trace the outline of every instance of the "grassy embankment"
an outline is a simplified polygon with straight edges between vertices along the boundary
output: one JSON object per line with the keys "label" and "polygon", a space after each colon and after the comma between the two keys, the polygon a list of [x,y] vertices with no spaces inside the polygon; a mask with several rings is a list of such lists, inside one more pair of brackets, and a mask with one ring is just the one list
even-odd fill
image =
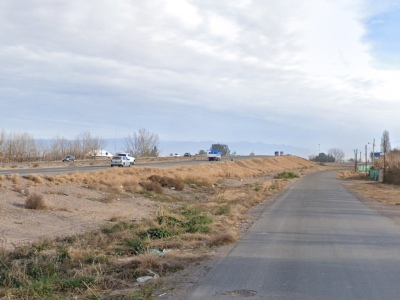
{"label": "grassy embankment", "polygon": [[[298,157],[276,157],[251,159],[239,161],[166,168],[152,168],[148,167],[105,170],[91,173],[75,173],[51,176],[33,175],[24,179],[32,181],[34,185],[51,186],[74,182],[83,184],[89,188],[102,190],[111,204],[115,197],[142,196],[159,203],[159,209],[153,218],[137,222],[120,219],[117,215],[111,219],[111,223],[96,231],[74,236],[64,237],[52,240],[46,239],[29,246],[18,248],[11,252],[0,251],[0,299],[71,299],[74,295],[81,299],[152,299],[154,291],[163,284],[162,278],[209,257],[211,250],[216,247],[235,242],[240,236],[241,224],[251,221],[246,213],[250,208],[262,202],[282,188],[289,179],[316,165]],[[33,193],[35,199],[27,200],[27,206],[32,209],[37,205],[43,207],[44,196]],[[155,275],[160,278],[149,281],[145,284],[137,284],[137,277]],[[15,180],[14,176],[2,176],[1,181]],[[166,255],[161,251],[168,250]],[[298,172],[283,172],[294,170]]]}

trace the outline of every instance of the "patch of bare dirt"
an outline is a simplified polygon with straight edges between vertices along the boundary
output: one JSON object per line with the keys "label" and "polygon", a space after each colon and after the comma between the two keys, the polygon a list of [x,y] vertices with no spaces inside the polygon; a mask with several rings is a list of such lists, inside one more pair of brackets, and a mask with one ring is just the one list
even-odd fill
{"label": "patch of bare dirt", "polygon": [[[108,222],[113,218],[135,220],[152,217],[159,206],[145,197],[136,196],[126,197],[117,196],[111,198],[100,191],[92,190],[81,184],[71,183],[53,187],[29,187],[29,182],[24,184],[21,179],[18,188],[4,182],[0,191],[0,247],[8,249],[31,243],[45,237],[52,238],[74,235],[93,230]],[[46,210],[25,209],[25,202],[31,193],[38,193],[44,196],[49,204]]]}

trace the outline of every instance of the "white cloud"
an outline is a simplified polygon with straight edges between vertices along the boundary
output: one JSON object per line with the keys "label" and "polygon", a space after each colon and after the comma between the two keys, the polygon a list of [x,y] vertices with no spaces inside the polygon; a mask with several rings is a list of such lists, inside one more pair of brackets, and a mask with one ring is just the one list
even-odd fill
{"label": "white cloud", "polygon": [[164,1],[158,4],[164,6],[166,13],[170,16],[180,21],[182,25],[186,26],[190,29],[194,29],[204,22],[202,18],[199,14],[197,8],[193,5],[184,0],[172,0],[170,1]]}
{"label": "white cloud", "polygon": [[[313,132],[310,139],[341,134],[348,145],[356,141],[345,133],[356,125],[366,129],[364,135],[371,135],[379,125],[379,133],[393,119],[392,112],[400,109],[398,102],[400,71],[376,70],[372,64],[371,48],[365,37],[367,30],[364,19],[374,13],[370,1],[287,0],[273,1],[215,1],[211,0],[133,1],[122,0],[117,2],[101,1],[70,2],[7,0],[0,4],[1,41],[0,52],[0,101],[11,101],[0,113],[0,118],[6,120],[0,128],[17,126],[14,102],[45,104],[47,113],[60,114],[59,120],[71,120],[71,132],[84,124],[97,124],[100,132],[108,132],[108,127],[130,126],[134,130],[151,125],[169,135],[180,125],[179,116],[192,114],[193,127],[200,128],[220,115],[227,125],[218,134],[221,139],[254,140],[263,139],[265,128],[258,128],[264,124],[269,128],[280,127],[279,139],[306,140],[305,132]],[[124,118],[113,116],[107,107],[116,101],[134,107],[135,115]],[[20,111],[21,119],[29,114],[33,114],[32,122],[39,128],[46,112],[31,105],[29,112]],[[59,109],[67,101],[80,105],[81,111],[77,114]],[[187,139],[205,139],[208,131],[199,130],[197,137],[187,133]],[[366,119],[367,114],[377,117],[373,125]],[[107,126],[96,120],[105,118],[109,120]],[[389,7],[387,2],[378,12]],[[64,129],[65,123],[60,121],[59,127]],[[242,129],[237,129],[243,119]]]}

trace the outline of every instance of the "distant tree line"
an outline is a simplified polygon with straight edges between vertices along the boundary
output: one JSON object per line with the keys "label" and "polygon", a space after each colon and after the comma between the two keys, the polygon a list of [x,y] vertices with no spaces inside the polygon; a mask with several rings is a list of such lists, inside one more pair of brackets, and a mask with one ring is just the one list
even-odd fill
{"label": "distant tree line", "polygon": [[[94,136],[88,131],[80,133],[73,139],[68,139],[62,136],[57,136],[49,141],[36,139],[28,133],[9,133],[4,130],[0,130],[0,162],[14,162],[49,161],[55,161],[60,160],[67,155],[73,155],[78,159],[95,158],[98,150],[102,150],[106,145],[106,141],[100,137]],[[125,147],[125,151],[131,153],[137,157],[156,157],[160,155],[158,135],[143,128],[124,138]],[[227,144],[216,143],[211,145],[210,149],[220,150],[223,156],[230,156],[231,152]],[[198,155],[205,155],[206,151],[201,149]]]}
{"label": "distant tree line", "polygon": [[328,150],[328,154],[323,153],[319,153],[319,154],[320,155],[316,156],[309,157],[310,162],[311,161],[323,163],[332,162],[340,162],[344,160],[345,155],[343,150],[336,148],[332,148]]}
{"label": "distant tree line", "polygon": [[332,155],[323,153],[319,153],[319,155],[314,157],[309,157],[310,161],[318,162],[322,163],[335,162],[335,158]]}
{"label": "distant tree line", "polygon": [[[106,145],[106,141],[100,137],[94,136],[88,131],[83,132],[79,134],[73,139],[68,139],[61,136],[57,136],[53,139],[48,141],[38,140],[28,133],[9,133],[4,130],[0,130],[0,162],[26,162],[43,160],[44,161],[53,161],[60,160],[67,155],[73,155],[78,159],[91,158],[95,158],[98,150],[103,149]],[[128,135],[125,139],[126,152],[129,152],[137,156],[159,156],[159,140],[158,135],[150,132],[145,129],[141,129],[132,135]]]}
{"label": "distant tree line", "polygon": [[73,154],[76,158],[81,159],[91,155],[95,151],[105,146],[105,141],[98,137],[93,136],[88,131],[78,134],[75,139],[71,140],[58,136],[51,141],[35,140],[33,136],[27,133],[8,133],[3,130],[0,133],[0,162],[20,162],[44,160],[47,161],[59,160],[69,154]]}

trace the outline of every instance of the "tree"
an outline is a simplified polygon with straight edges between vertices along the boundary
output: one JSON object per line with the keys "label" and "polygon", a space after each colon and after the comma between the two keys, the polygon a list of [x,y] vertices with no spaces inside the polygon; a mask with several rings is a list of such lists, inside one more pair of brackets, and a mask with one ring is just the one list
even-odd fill
{"label": "tree", "polygon": [[226,156],[230,155],[230,151],[228,146],[224,144],[212,144],[211,149],[217,150],[221,151],[221,155],[224,156]]}
{"label": "tree", "polygon": [[[93,137],[89,131],[88,131],[78,134],[77,136],[73,142],[72,141],[72,146],[74,155],[78,157],[83,158],[88,155],[92,155],[96,153],[96,151],[102,148],[106,144],[105,140],[102,139],[97,137]],[[94,155],[93,158],[95,157]]]}
{"label": "tree", "polygon": [[383,182],[386,182],[387,178],[386,179],[387,167],[386,155],[390,152],[391,148],[390,140],[389,136],[389,132],[386,130],[384,130],[384,131],[381,138],[381,152],[383,153],[384,159],[384,165],[383,178]]}
{"label": "tree", "polygon": [[204,150],[199,150],[199,153],[197,154],[202,155],[206,155],[207,152]]}
{"label": "tree", "polygon": [[344,151],[340,150],[342,149],[334,148],[332,148],[328,150],[328,155],[333,157],[335,160],[335,162],[338,162],[344,159],[345,155]]}
{"label": "tree", "polygon": [[325,153],[320,153],[319,155],[313,158],[310,158],[311,161],[323,163],[331,162],[335,162],[335,158],[334,157],[330,155],[326,155]]}
{"label": "tree", "polygon": [[1,150],[3,158],[8,160],[8,162],[14,161],[19,162],[28,161],[33,159],[37,152],[35,141],[31,135],[27,133],[10,133],[6,136],[4,132],[2,132],[2,140],[1,144],[3,149]]}
{"label": "tree", "polygon": [[132,152],[136,156],[142,156],[155,157],[159,156],[159,138],[157,134],[150,132],[143,128],[136,132],[132,136],[128,135],[125,139],[126,152]]}

